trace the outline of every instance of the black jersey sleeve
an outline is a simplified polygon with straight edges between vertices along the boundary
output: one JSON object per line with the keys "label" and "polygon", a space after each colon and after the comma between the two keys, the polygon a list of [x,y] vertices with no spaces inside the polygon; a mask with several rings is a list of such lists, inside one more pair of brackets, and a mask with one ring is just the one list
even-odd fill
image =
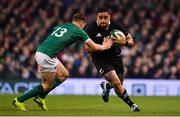
{"label": "black jersey sleeve", "polygon": [[113,24],[118,30],[122,31],[125,35],[126,36],[127,36],[129,32],[128,31],[126,28],[126,27],[119,23],[113,23]]}

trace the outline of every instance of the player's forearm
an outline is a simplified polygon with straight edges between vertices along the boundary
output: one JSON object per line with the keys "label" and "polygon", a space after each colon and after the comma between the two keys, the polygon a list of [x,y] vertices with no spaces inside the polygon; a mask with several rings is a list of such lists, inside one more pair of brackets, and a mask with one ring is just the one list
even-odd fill
{"label": "player's forearm", "polygon": [[105,50],[104,46],[103,45],[95,44],[96,45],[94,49],[94,51],[101,51]]}
{"label": "player's forearm", "polygon": [[85,47],[88,52],[91,53],[99,51],[101,51],[105,50],[104,46],[99,44],[94,43],[92,40],[90,40],[87,42],[86,43]]}
{"label": "player's forearm", "polygon": [[102,45],[96,44],[95,43],[94,47],[90,46],[90,47],[87,46],[85,47],[88,53],[91,53],[99,51],[103,51],[104,49]]}

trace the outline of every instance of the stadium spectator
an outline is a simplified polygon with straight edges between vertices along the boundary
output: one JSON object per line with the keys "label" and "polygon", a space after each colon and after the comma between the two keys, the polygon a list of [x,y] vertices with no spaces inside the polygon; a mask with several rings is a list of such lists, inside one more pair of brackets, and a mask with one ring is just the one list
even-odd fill
{"label": "stadium spectator", "polygon": [[[136,41],[135,45],[132,49],[123,48],[123,54],[126,65],[126,78],[146,78],[169,79],[180,79],[180,32],[180,0],[163,0],[159,1],[155,0],[110,0],[112,1],[104,0],[99,1],[95,0],[66,0],[62,1],[50,0],[32,1],[10,0],[1,0],[0,5],[0,78],[15,78],[32,79],[39,78],[37,67],[35,63],[33,54],[41,41],[43,40],[56,24],[67,22],[75,12],[80,11],[86,14],[89,22],[96,20],[94,11],[99,7],[105,5],[111,9],[112,18],[116,21],[122,22],[129,30]],[[70,72],[70,77],[99,77],[97,72],[87,54],[81,46],[80,43],[69,48],[69,51],[79,50],[70,55],[68,51],[64,52],[63,54],[59,55],[59,59],[63,62]]]}

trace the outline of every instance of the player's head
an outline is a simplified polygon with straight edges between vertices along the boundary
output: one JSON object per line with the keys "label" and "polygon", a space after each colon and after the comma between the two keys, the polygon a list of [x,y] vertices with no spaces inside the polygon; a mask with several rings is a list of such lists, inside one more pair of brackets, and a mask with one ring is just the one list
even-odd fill
{"label": "player's head", "polygon": [[97,24],[102,28],[106,28],[110,23],[110,17],[111,19],[110,14],[111,13],[109,13],[107,8],[103,7],[101,8],[100,8],[97,10],[96,19]]}
{"label": "player's head", "polygon": [[80,13],[76,13],[76,15],[75,13],[72,19],[72,23],[76,25],[82,29],[85,27],[86,23],[86,16],[84,14]]}

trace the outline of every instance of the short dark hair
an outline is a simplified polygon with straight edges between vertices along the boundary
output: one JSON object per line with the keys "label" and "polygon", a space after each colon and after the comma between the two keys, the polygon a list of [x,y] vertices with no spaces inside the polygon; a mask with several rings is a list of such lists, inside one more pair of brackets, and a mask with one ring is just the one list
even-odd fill
{"label": "short dark hair", "polygon": [[109,12],[107,7],[102,7],[97,9],[97,13],[105,12]]}
{"label": "short dark hair", "polygon": [[74,13],[72,20],[73,21],[82,21],[86,22],[86,17],[83,13],[79,13],[79,12],[75,14]]}

